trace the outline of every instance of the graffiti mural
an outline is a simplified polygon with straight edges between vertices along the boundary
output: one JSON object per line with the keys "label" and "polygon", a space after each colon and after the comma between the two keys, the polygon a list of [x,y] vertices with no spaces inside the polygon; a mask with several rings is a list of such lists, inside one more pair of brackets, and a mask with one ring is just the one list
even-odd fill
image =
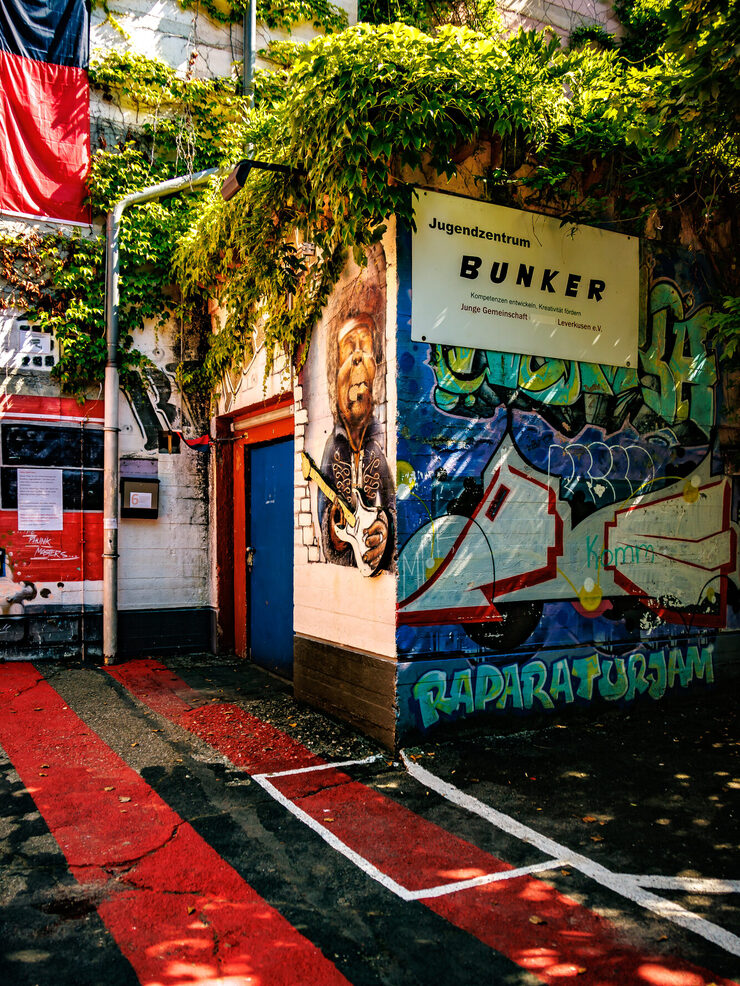
{"label": "graffiti mural", "polygon": [[723,476],[716,443],[719,369],[704,326],[711,309],[710,282],[700,257],[664,252],[648,254],[637,367],[618,367],[413,342],[410,333],[410,242],[399,238],[399,412],[397,497],[398,557],[397,634],[401,723],[406,727],[430,728],[435,722],[486,711],[550,709],[564,703],[602,699],[629,701],[646,694],[650,699],[697,679],[713,681],[712,642],[721,631],[738,629],[738,529],[731,482]]}
{"label": "graffiti mural", "polygon": [[328,318],[326,349],[326,383],[333,425],[324,445],[319,467],[308,453],[303,453],[303,476],[317,486],[317,512],[324,560],[335,564],[356,567],[363,575],[372,576],[389,567],[394,550],[393,483],[385,455],[385,430],[375,411],[384,394],[385,358],[385,260],[380,247],[371,251],[367,269],[333,298]]}
{"label": "graffiti mural", "polygon": [[556,653],[547,660],[535,659],[520,663],[497,664],[453,661],[425,670],[417,665],[409,702],[418,724],[425,729],[437,724],[484,712],[518,712],[539,711],[587,704],[598,698],[607,702],[630,701],[642,695],[656,701],[671,692],[701,681],[709,685],[715,680],[713,643],[704,643],[649,649],[642,648],[624,657],[606,657],[595,651],[578,656]]}
{"label": "graffiti mural", "polygon": [[677,442],[692,444],[708,439],[715,419],[716,358],[705,350],[703,324],[712,307],[708,304],[693,308],[693,294],[682,295],[676,283],[661,279],[651,286],[648,315],[640,333],[640,368],[578,363],[573,361],[434,345],[428,359],[435,376],[434,402],[441,411],[465,417],[486,418],[502,404],[519,409],[536,411],[562,435],[576,435],[587,425],[594,425],[609,433],[618,432],[629,418],[640,435],[665,427],[671,430]]}
{"label": "graffiti mural", "polygon": [[140,376],[135,375],[124,394],[143,443],[143,451],[151,453],[159,450],[160,434],[176,428],[186,431],[192,431],[194,424],[194,418],[183,395],[178,390],[175,377],[177,363],[169,363],[161,367],[154,364],[144,367]]}

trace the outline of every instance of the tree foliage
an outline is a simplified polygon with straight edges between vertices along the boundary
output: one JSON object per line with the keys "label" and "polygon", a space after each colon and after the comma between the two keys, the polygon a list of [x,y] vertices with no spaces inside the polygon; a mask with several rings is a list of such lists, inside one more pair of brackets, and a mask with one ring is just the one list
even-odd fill
{"label": "tree foliage", "polygon": [[634,69],[629,73],[628,83],[638,95],[644,123],[637,136],[643,145],[661,144],[670,149],[680,146],[687,157],[703,167],[712,166],[718,175],[735,184],[740,180],[740,0],[673,0],[660,10],[664,33],[664,41],[656,63],[644,70]]}

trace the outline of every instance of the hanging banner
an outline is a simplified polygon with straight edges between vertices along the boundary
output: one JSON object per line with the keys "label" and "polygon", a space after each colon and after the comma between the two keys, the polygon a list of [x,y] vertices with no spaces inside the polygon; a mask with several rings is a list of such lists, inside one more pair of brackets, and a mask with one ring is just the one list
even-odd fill
{"label": "hanging banner", "polygon": [[3,0],[0,4],[0,134],[0,211],[23,216],[44,218],[73,223],[90,223],[89,208],[84,204],[90,159],[88,62],[89,58],[89,12],[85,0],[37,0],[33,4],[20,0]]}
{"label": "hanging banner", "polygon": [[412,339],[421,342],[631,367],[637,366],[639,307],[639,238],[581,225],[561,225],[560,219],[429,191],[419,191],[414,212],[416,228],[412,243]]}

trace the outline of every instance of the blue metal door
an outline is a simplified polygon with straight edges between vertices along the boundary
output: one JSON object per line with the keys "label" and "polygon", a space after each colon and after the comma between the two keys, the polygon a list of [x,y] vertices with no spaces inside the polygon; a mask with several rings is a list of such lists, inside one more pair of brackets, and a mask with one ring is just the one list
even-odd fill
{"label": "blue metal door", "polygon": [[[255,663],[285,676],[292,677],[293,649],[293,489],[294,451],[293,438],[255,447],[250,450],[247,488],[249,508],[248,531],[248,623],[250,656]],[[249,566],[250,548],[251,552],[251,570]]]}

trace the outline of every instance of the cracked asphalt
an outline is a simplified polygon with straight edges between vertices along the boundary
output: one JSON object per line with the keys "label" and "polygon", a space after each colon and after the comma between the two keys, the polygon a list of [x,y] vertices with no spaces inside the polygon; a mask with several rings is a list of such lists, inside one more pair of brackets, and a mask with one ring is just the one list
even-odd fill
{"label": "cracked asphalt", "polygon": [[[249,665],[192,654],[113,675],[92,665],[0,665],[0,983],[16,986],[105,986],[280,983],[427,984],[443,979],[452,984],[610,983],[619,986],[705,986],[736,981],[740,977],[737,830],[740,759],[733,691],[707,692],[687,700],[529,728],[433,735],[394,756],[344,725],[293,700],[289,685]],[[365,760],[339,772],[331,763]]]}

